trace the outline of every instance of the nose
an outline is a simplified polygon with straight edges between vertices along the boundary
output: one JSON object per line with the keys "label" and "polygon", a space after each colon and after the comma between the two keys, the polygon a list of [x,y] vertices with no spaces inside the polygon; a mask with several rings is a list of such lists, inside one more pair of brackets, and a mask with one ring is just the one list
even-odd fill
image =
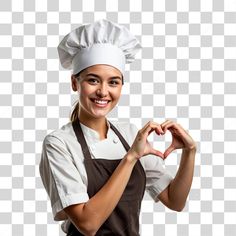
{"label": "nose", "polygon": [[106,97],[108,93],[107,85],[104,83],[102,83],[99,87],[96,92],[99,97]]}

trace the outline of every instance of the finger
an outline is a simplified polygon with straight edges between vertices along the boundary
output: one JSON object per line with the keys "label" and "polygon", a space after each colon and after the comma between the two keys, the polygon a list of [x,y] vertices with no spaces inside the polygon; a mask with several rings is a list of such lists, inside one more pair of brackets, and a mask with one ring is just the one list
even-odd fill
{"label": "finger", "polygon": [[147,134],[147,136],[152,132],[155,130],[158,135],[163,134],[164,134],[164,132],[161,127],[160,124],[153,122],[148,122],[148,124],[143,127],[140,131],[141,133],[146,134]]}
{"label": "finger", "polygon": [[170,146],[166,149],[166,150],[163,155],[164,155],[164,159],[166,159],[169,154],[175,150],[175,149],[172,145]]}
{"label": "finger", "polygon": [[173,120],[167,119],[161,124],[161,125],[171,121]]}
{"label": "finger", "polygon": [[160,124],[155,122],[151,122],[150,124],[152,127],[152,125],[156,126],[156,129],[155,130],[158,135],[163,134],[164,134],[164,132]]}
{"label": "finger", "polygon": [[155,129],[156,131],[156,127],[152,125],[148,126],[143,130],[141,132],[145,137],[149,136]]}
{"label": "finger", "polygon": [[173,121],[169,120],[167,120],[161,124],[161,128],[162,128],[165,133],[167,129],[165,127],[168,125],[173,123]]}
{"label": "finger", "polygon": [[159,123],[152,121],[148,121],[150,122],[147,122],[143,128],[144,129],[151,125],[155,125],[160,127],[161,129],[161,125]]}
{"label": "finger", "polygon": [[163,130],[160,124],[156,122],[152,122],[153,124],[157,126],[157,130],[158,130],[160,134],[164,134]]}
{"label": "finger", "polygon": [[159,124],[151,120],[147,122],[143,127],[144,128],[148,127],[150,124],[155,124],[159,125]]}
{"label": "finger", "polygon": [[161,126],[165,126],[168,122],[169,123],[174,121],[168,119],[162,123],[161,122]]}
{"label": "finger", "polygon": [[173,128],[178,130],[179,128],[177,124],[175,122],[171,121],[167,123],[163,126],[162,127],[163,131],[166,132],[168,130],[172,131],[169,129],[172,128]]}
{"label": "finger", "polygon": [[152,129],[148,131],[148,136],[155,130],[153,129]]}
{"label": "finger", "polygon": [[160,125],[158,125],[155,129],[156,133],[159,135],[163,135],[164,133],[164,132]]}

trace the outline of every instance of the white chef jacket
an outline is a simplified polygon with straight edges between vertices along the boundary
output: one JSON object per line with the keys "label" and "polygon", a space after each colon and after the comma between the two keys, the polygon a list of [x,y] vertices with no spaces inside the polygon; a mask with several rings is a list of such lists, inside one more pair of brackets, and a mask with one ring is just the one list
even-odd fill
{"label": "white chef jacket", "polygon": [[[45,188],[49,196],[51,203],[54,220],[58,221],[62,220],[66,221],[62,225],[63,232],[67,232],[70,223],[63,209],[71,205],[82,203],[88,201],[89,197],[87,193],[87,176],[84,164],[84,158],[81,147],[77,140],[71,121],[59,129],[48,134],[43,141],[41,159],[39,167],[41,177]],[[101,140],[98,132],[80,123],[84,135],[90,151],[92,158],[117,159],[124,158],[126,151],[119,139],[111,128],[109,122],[107,121],[108,130],[106,139]],[[140,160],[146,174],[146,190],[155,201],[158,202],[158,196],[169,184],[173,178],[167,170],[163,166],[163,160],[155,155],[148,155],[142,157]],[[133,124],[126,122],[111,121],[113,125],[117,128],[130,146],[132,145],[138,131],[137,127]]]}

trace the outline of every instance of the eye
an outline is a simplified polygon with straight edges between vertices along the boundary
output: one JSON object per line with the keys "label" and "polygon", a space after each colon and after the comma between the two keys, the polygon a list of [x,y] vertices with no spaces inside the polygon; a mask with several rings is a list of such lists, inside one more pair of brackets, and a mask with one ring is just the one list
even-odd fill
{"label": "eye", "polygon": [[121,83],[117,80],[111,80],[110,83],[112,86],[115,86],[120,84]]}
{"label": "eye", "polygon": [[99,82],[98,79],[94,78],[90,78],[89,77],[88,82],[92,84],[97,84]]}

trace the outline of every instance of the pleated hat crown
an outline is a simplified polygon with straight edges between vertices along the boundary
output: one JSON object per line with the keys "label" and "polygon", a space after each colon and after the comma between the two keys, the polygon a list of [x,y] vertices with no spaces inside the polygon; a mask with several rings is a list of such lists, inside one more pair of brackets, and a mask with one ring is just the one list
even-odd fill
{"label": "pleated hat crown", "polygon": [[136,53],[141,49],[141,45],[135,36],[125,27],[110,21],[103,19],[90,24],[83,25],[75,29],[64,37],[61,41],[58,46],[58,52],[60,61],[63,68],[68,69],[72,69],[74,74],[78,73],[84,69],[90,66],[98,64],[103,64],[110,65],[120,70],[121,73],[124,74],[125,68],[125,64],[133,62],[135,58]]}

